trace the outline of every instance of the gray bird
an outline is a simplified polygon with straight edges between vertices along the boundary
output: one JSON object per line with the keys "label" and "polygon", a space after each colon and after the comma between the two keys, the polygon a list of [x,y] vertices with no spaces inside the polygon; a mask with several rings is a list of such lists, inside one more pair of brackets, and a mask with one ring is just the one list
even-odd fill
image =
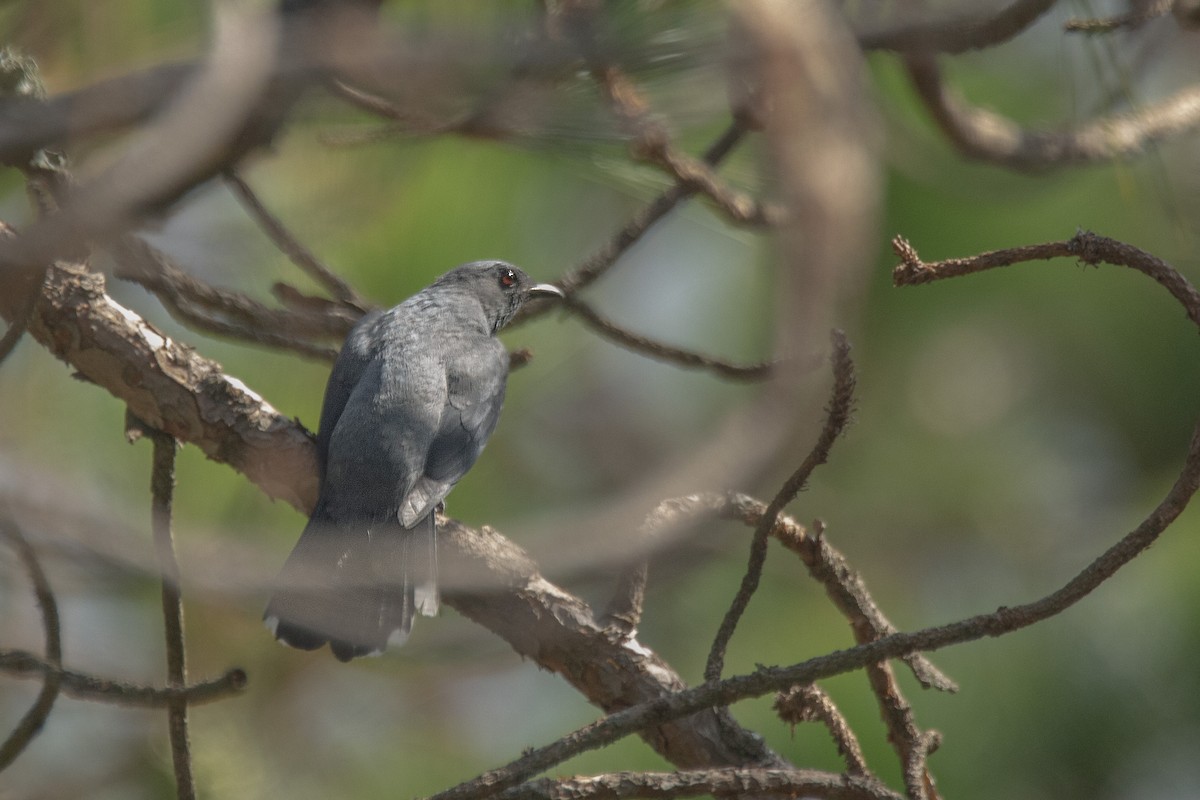
{"label": "gray bird", "polygon": [[402,644],[410,633],[415,611],[431,617],[438,610],[435,510],[474,463],[497,424],[504,396],[510,356],[495,336],[531,296],[563,296],[553,284],[535,284],[522,270],[501,261],[482,261],[459,266],[395,308],[365,316],[349,334],[333,368],[326,388],[317,439],[319,498],[310,519],[281,573],[263,619],[277,640],[308,651],[328,642],[339,661],[382,652],[388,644]]}

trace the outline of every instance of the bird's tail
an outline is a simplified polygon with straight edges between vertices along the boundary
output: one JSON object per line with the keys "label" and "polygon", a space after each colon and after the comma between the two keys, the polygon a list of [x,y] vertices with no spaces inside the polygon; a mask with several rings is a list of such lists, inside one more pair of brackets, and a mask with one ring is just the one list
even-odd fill
{"label": "bird's tail", "polygon": [[388,645],[401,645],[410,635],[415,611],[431,616],[437,609],[435,526],[432,514],[409,531],[394,523],[331,524],[314,515],[282,570],[263,617],[267,626],[283,644],[307,650],[317,649],[328,642],[338,660],[382,653]]}

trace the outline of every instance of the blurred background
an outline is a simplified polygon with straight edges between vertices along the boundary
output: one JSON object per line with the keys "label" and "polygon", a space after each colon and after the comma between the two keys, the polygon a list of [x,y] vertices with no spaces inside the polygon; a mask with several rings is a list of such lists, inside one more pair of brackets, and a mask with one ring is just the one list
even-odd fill
{"label": "blurred background", "polygon": [[[1200,342],[1178,305],[1147,277],[1115,267],[1041,262],[903,291],[891,286],[890,236],[903,234],[928,261],[1094,231],[1144,248],[1199,279],[1195,135],[1157,146],[1136,161],[1024,175],[964,160],[928,121],[893,54],[868,56],[884,177],[878,228],[860,233],[877,258],[846,278],[852,299],[834,320],[848,331],[860,376],[854,425],[788,512],[804,523],[819,517],[896,625],[906,631],[1032,600],[1058,587],[1143,518],[1175,481],[1195,420]],[[403,797],[431,794],[547,742],[599,716],[570,686],[518,658],[505,643],[450,611],[419,623],[404,649],[348,664],[279,647],[259,623],[269,584],[306,519],[190,446],[179,453],[175,532],[182,570],[191,677],[212,677],[237,664],[250,675],[244,694],[190,712],[198,783],[203,797]],[[923,691],[898,667],[920,724],[945,734],[930,766],[947,798],[1179,798],[1200,796],[1200,602],[1197,515],[1190,511],[1149,551],[1068,613],[1016,634],[952,648],[932,658],[962,685],[956,696]],[[521,142],[407,135],[351,146],[337,141],[369,127],[366,118],[318,95],[241,174],[307,245],[376,304],[396,304],[460,261],[502,257],[549,281],[586,257],[669,183],[658,171],[631,162],[623,142],[570,113]],[[574,542],[572,520],[620,502],[650,470],[680,457],[756,393],[755,387],[656,362],[602,340],[565,313],[552,313],[503,335],[510,348],[530,347],[534,360],[511,376],[505,414],[483,457],[450,498],[449,513],[471,525],[490,524],[532,552],[549,579],[600,603],[610,588],[571,555],[604,551],[604,540]],[[53,525],[30,530],[62,609],[66,664],[109,678],[162,684],[162,624],[149,530],[150,445],[125,443],[123,405],[26,339],[0,371],[0,493],[55,510]],[[772,357],[772,244],[692,201],[645,236],[587,296],[605,314],[636,332],[745,363]],[[1010,44],[943,60],[947,80],[971,100],[1047,130],[1150,103],[1194,79],[1199,41],[1167,17],[1110,37],[1066,36],[1064,19],[1120,12],[1122,4],[1063,2]],[[172,0],[0,3],[4,42],[35,58],[51,94],[152,64],[204,54],[211,28],[206,6]],[[0,798],[154,798],[174,796],[165,714],[61,698],[41,735],[0,778]],[[683,558],[653,566],[640,638],[693,683],[700,682],[707,648],[744,570],[750,531],[728,522],[696,529]],[[279,279],[311,289],[221,184],[192,191],[148,237],[199,278],[264,298]],[[718,64],[695,55],[722,24],[719,10],[699,4],[641,3],[648,46],[686,50],[687,58],[651,60],[639,76],[682,147],[697,153],[726,123],[725,97],[709,89]],[[732,643],[725,673],[794,662],[852,644],[849,628],[795,559],[773,545],[762,587]],[[140,287],[110,278],[111,296],[222,365],[284,413],[315,429],[328,364],[183,329]],[[795,764],[839,771],[842,764],[822,728],[780,724],[765,698],[734,707],[737,718]],[[10,550],[0,550],[0,647],[40,650],[40,620],[26,577]],[[525,4],[384,4],[396,23],[500,32]],[[899,786],[899,772],[863,675],[827,681],[881,775]],[[555,775],[669,767],[638,738],[568,762]],[[820,418],[799,419],[770,476],[693,490],[738,489],[768,499],[806,451]],[[37,694],[37,682],[0,677],[0,729],[9,730]],[[720,169],[726,179],[754,193],[763,189],[762,153],[752,142]],[[0,218],[17,226],[33,218],[19,172],[0,172]],[[894,19],[896,3],[844,2],[840,8],[860,27]],[[108,141],[70,153],[74,164],[103,162]]]}

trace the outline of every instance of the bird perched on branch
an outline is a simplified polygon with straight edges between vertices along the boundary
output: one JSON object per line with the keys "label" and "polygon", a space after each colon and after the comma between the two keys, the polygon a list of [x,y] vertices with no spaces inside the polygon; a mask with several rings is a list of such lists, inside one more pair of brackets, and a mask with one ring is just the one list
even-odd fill
{"label": "bird perched on branch", "polygon": [[395,308],[365,316],[350,333],[333,367],[326,389],[317,438],[320,490],[312,516],[284,567],[263,619],[279,641],[304,650],[316,649],[328,642],[339,661],[382,652],[388,644],[402,644],[410,633],[416,611],[431,617],[438,609],[435,511],[455,484],[475,462],[496,425],[504,396],[510,356],[496,336],[530,297],[563,296],[557,286],[534,283],[522,270],[501,261],[482,261],[457,267]]}

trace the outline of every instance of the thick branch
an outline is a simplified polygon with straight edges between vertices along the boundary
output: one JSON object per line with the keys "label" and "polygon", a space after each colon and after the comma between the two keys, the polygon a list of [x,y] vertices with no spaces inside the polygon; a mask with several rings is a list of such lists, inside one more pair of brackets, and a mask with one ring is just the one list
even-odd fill
{"label": "thick branch", "polygon": [[[684,682],[670,666],[633,637],[615,637],[596,619],[586,603],[544,579],[526,553],[487,526],[478,532],[447,518],[439,523],[440,575],[446,604],[507,640],[520,655],[535,660],[541,667],[558,673],[594,704],[610,713],[669,696],[685,688]],[[787,764],[759,742],[750,750],[736,749],[722,741],[713,709],[698,709],[696,715],[661,725],[651,724],[639,732],[654,749],[678,767],[748,766],[783,767]]]}
{"label": "thick branch", "polygon": [[1189,87],[1155,104],[1149,104],[1128,113],[1097,118],[1069,131],[1049,131],[1027,130],[1003,115],[968,104],[945,85],[935,58],[927,54],[907,56],[905,62],[911,82],[935,122],[946,136],[964,155],[1020,171],[1035,171],[1125,158],[1139,154],[1157,142],[1179,137],[1200,127],[1200,87]]}
{"label": "thick branch", "polygon": [[875,50],[938,52],[953,54],[994,46],[1018,35],[1052,7],[1057,0],[1016,0],[999,12],[987,16],[971,13],[895,26],[880,30],[860,33],[857,38],[864,50]]}
{"label": "thick branch", "polygon": [[636,773],[626,772],[590,777],[563,779],[544,779],[530,782],[499,794],[496,800],[623,800],[627,798],[670,798],[706,795],[748,797],[808,797],[832,800],[901,800],[901,796],[869,777],[840,775],[810,770],[731,769],[660,773]]}
{"label": "thick branch", "polygon": [[[234,467],[271,496],[280,498],[303,510],[309,509],[317,496],[315,450],[308,431],[279,412],[239,380],[222,372],[219,365],[160,333],[138,315],[106,296],[104,278],[81,266],[58,263],[49,270],[29,330],[34,339],[78,373],[126,403],[137,417],[181,440],[195,445],[211,458]],[[21,298],[22,274],[0,270],[0,314],[9,320]]]}
{"label": "thick branch", "polygon": [[695,713],[800,684],[805,684],[918,651],[930,652],[947,646],[1011,633],[1058,614],[1078,602],[1150,546],[1181,513],[1200,485],[1200,426],[1193,435],[1184,468],[1168,494],[1143,522],[1055,592],[1029,603],[910,633],[898,633],[786,667],[762,667],[755,672],[691,688],[612,714],[546,746],[532,750],[514,762],[432,796],[437,800],[475,800],[512,786],[577,754],[601,747],[640,730]]}

